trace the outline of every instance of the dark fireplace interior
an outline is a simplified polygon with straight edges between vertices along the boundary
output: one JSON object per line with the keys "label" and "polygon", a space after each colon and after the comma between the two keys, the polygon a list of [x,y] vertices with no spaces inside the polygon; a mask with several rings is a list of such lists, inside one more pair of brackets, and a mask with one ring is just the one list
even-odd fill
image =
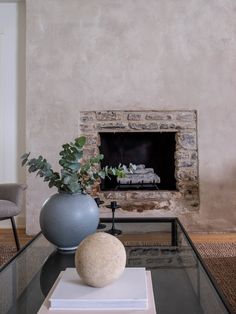
{"label": "dark fireplace interior", "polygon": [[[153,168],[155,173],[160,177],[160,183],[153,185],[135,185],[125,186],[126,190],[141,189],[147,189],[154,190],[152,189],[167,190],[176,190],[175,167],[175,161],[174,156],[176,148],[175,132],[121,132],[119,133],[100,133],[101,142],[100,153],[104,154],[104,158],[101,164],[102,167],[107,166],[117,166],[120,164],[128,166],[131,163],[137,165],[144,164],[146,168]],[[120,186],[117,182],[116,178],[110,178],[112,179],[107,178],[101,182],[101,188],[103,191],[110,190],[122,190],[124,186]]]}

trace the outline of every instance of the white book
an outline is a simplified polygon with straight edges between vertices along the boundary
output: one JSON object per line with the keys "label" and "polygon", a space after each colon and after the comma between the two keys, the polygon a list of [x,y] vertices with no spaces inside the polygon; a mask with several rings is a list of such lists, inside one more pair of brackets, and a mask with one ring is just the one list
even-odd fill
{"label": "white book", "polygon": [[38,314],[156,314],[155,300],[154,299],[152,283],[151,273],[150,271],[146,271],[147,280],[148,296],[148,309],[137,309],[139,310],[133,309],[127,309],[129,310],[123,309],[118,310],[110,309],[112,310],[106,309],[107,310],[101,309],[88,310],[86,309],[62,309],[59,310],[55,309],[51,309],[49,300],[62,275],[64,273],[62,272],[60,273],[57,279],[46,297],[38,312]]}
{"label": "white book", "polygon": [[147,280],[145,268],[126,268],[121,276],[114,282],[102,288],[97,288],[85,285],[77,273],[75,268],[67,268],[63,273],[49,300],[50,302],[50,309],[56,310],[65,309],[84,309],[88,310],[99,309],[148,309],[148,303]]}

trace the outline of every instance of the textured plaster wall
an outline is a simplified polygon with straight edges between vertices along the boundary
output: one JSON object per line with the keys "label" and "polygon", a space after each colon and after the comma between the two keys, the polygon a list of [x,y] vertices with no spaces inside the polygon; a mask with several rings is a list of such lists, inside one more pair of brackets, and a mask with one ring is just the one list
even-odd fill
{"label": "textured plaster wall", "polygon": [[[235,142],[236,122],[236,53],[236,2],[227,0],[184,0],[174,1],[148,0],[88,0],[26,0],[27,14],[27,147],[34,155],[42,153],[56,166],[60,145],[78,135],[79,110],[157,110],[196,109],[198,113],[198,136],[200,188],[200,214],[184,215],[181,219],[189,231],[225,231],[236,230],[236,196],[236,147]],[[27,179],[28,183],[27,202],[27,229],[30,234],[39,230],[38,217],[41,205],[47,196],[53,192],[40,179],[30,175]]]}

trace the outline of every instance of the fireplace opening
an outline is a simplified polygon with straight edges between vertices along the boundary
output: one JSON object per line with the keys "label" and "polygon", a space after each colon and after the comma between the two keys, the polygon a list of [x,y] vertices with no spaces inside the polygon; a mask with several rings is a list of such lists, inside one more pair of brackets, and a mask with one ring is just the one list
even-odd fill
{"label": "fireplace opening", "polygon": [[138,177],[143,178],[143,173],[145,179],[138,180],[129,179],[128,182],[117,182],[115,177],[103,179],[101,185],[101,190],[105,191],[110,190],[123,190],[146,189],[151,190],[155,189],[164,190],[176,190],[175,167],[175,159],[176,143],[175,138],[176,132],[123,132],[111,133],[103,132],[98,134],[100,135],[101,144],[99,148],[104,157],[101,163],[102,168],[107,165],[115,167],[120,164],[128,166],[130,163],[138,165]]}

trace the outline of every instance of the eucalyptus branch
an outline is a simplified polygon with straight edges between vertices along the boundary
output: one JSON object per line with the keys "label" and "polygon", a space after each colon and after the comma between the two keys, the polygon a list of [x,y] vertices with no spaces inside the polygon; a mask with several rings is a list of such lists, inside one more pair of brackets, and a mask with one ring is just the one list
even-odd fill
{"label": "eucalyptus branch", "polygon": [[45,158],[40,155],[38,158],[29,158],[30,153],[27,153],[21,156],[22,161],[22,165],[27,167],[29,173],[36,172],[36,176],[40,176],[46,183],[47,181],[50,188],[54,186],[60,191],[63,191],[69,193],[85,192],[91,188],[98,181],[106,177],[115,176],[121,178],[125,176],[125,173],[130,172],[134,169],[134,165],[130,164],[128,168],[126,166],[110,167],[106,166],[100,170],[100,162],[105,157],[101,154],[91,157],[86,161],[83,160],[83,149],[86,142],[86,138],[82,136],[75,139],[74,142],[67,143],[62,145],[63,150],[59,152],[60,157],[59,164],[62,168],[60,172],[55,172]]}

